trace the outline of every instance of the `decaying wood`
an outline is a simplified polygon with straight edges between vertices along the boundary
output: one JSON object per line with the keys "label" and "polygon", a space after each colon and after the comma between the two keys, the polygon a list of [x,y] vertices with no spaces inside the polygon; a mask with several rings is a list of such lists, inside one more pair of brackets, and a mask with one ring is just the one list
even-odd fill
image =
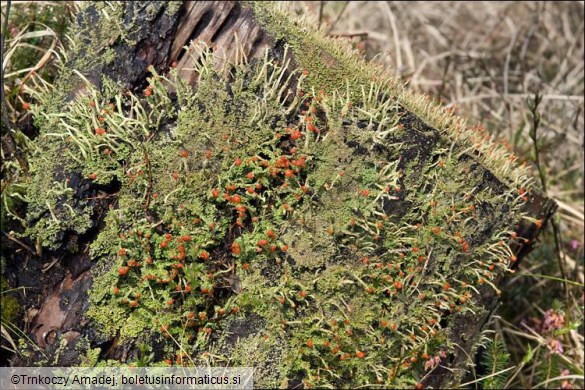
{"label": "decaying wood", "polygon": [[[137,16],[137,29],[132,31],[126,43],[112,42],[111,46],[117,55],[111,64],[96,67],[87,78],[98,86],[103,72],[132,90],[144,89],[147,67],[151,65],[163,72],[176,63],[181,78],[194,85],[197,75],[194,71],[198,58],[193,55],[186,55],[185,47],[202,41],[209,45],[218,56],[218,61],[236,61],[243,56],[250,58],[263,56],[266,48],[277,49],[275,39],[256,22],[252,9],[242,3],[230,1],[196,1],[184,3],[179,13],[173,16],[165,14],[165,2],[126,2],[126,15]],[[32,326],[32,333],[41,349],[55,342],[54,333],[65,334],[71,339],[75,337],[84,308],[80,300],[90,285],[89,266],[68,276],[56,286],[55,290],[46,295]],[[461,338],[456,342],[462,347],[450,363],[452,367],[465,367],[476,337],[489,317],[488,313],[479,321],[471,322],[462,317],[450,325]],[[539,194],[534,194],[528,206],[529,213],[535,218],[547,220],[555,210],[554,203]],[[437,388],[449,382],[451,371],[441,367],[426,379],[425,384]],[[539,231],[533,224],[520,225],[519,234],[534,243]],[[489,314],[495,307],[498,301],[492,290],[482,296],[481,301]],[[113,341],[107,354],[111,356],[122,356]],[[520,258],[530,250],[530,244],[516,249]],[[149,18],[143,11],[148,5],[158,8]],[[64,309],[62,304],[64,297],[70,297],[72,306]],[[97,20],[100,16],[96,14],[91,16]],[[91,15],[91,8],[85,11]],[[135,42],[132,46],[128,42]]]}
{"label": "decaying wood", "polygon": [[201,41],[211,46],[219,61],[233,61],[239,56],[250,58],[263,53],[263,49],[272,44],[270,37],[254,22],[252,11],[238,2],[228,1],[218,1],[214,2],[186,2],[183,14],[179,20],[178,27],[170,51],[170,59],[176,61],[182,78],[192,83],[196,76],[194,72],[186,69],[193,69],[197,60],[196,56],[185,56],[185,47]]}

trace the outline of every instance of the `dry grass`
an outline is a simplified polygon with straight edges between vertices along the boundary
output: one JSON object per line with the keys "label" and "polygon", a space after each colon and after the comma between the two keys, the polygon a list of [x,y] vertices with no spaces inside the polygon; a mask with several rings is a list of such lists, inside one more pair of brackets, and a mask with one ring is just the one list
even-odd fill
{"label": "dry grass", "polygon": [[[63,46],[67,29],[77,8],[73,2],[29,1],[11,1],[6,34],[5,48],[2,59],[3,82],[2,86],[6,97],[6,114],[12,123],[18,124],[25,116],[23,105],[35,99],[36,95],[46,82],[52,80],[55,76],[58,65],[62,60],[60,53],[64,53]],[[2,1],[2,29],[4,24],[8,3]]]}
{"label": "dry grass", "polygon": [[[490,337],[499,334],[512,358],[507,362],[508,371],[501,375],[502,385],[515,388],[583,387],[583,271],[584,197],[583,188],[584,158],[584,2],[360,2],[331,1],[327,2],[290,2],[290,7],[305,14],[328,33],[351,39],[367,58],[390,67],[415,90],[428,94],[455,108],[471,124],[480,123],[513,149],[520,158],[534,164],[535,157],[534,146],[530,136],[532,114],[527,103],[537,93],[544,96],[539,111],[541,122],[538,131],[540,149],[539,157],[545,172],[547,192],[559,205],[556,221],[559,227],[561,247],[557,250],[550,225],[542,236],[536,250],[523,262],[514,278],[507,281],[502,306],[490,325]],[[555,308],[566,323],[553,334],[543,328],[550,308]],[[551,353],[553,339],[562,341],[563,353]]]}

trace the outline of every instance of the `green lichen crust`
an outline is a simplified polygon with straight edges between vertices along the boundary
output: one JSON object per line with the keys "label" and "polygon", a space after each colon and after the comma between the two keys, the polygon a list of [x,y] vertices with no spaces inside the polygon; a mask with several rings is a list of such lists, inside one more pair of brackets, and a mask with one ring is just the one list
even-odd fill
{"label": "green lichen crust", "polygon": [[[86,229],[92,213],[68,213],[68,202],[92,202],[67,189],[72,176],[90,188],[119,186],[103,228],[91,246],[94,283],[87,315],[101,342],[116,337],[119,343],[156,342],[163,352],[153,364],[224,365],[256,367],[255,383],[261,387],[295,386],[300,380],[305,387],[414,387],[457,350],[450,325],[464,316],[474,321],[485,317],[481,292],[494,287],[515,258],[509,246],[515,239],[528,180],[513,168],[513,157],[487,140],[474,147],[475,133],[452,118],[434,113],[415,98],[372,75],[338,45],[303,27],[281,20],[277,10],[254,5],[259,22],[278,38],[277,26],[286,26],[292,42],[278,63],[268,50],[264,58],[215,68],[213,55],[203,44],[188,51],[199,58],[197,88],[186,86],[172,69],[165,77],[151,68],[147,88],[137,96],[103,76],[99,90],[87,82],[82,93],[57,110],[50,104],[36,108],[37,117],[43,112],[39,142],[44,151],[34,158],[32,165],[53,164],[52,175],[33,174],[30,236],[58,241],[56,233],[45,234],[46,229]],[[301,57],[304,44],[316,45],[305,53],[330,53],[338,62],[328,70],[318,66],[324,59]],[[47,202],[40,202],[42,190],[53,183],[56,189]],[[412,112],[431,117],[430,127]]]}
{"label": "green lichen crust", "polygon": [[[10,295],[6,278],[3,274],[0,277],[0,294],[2,294],[2,305],[0,313],[2,322],[8,324],[12,325],[16,323],[19,315],[21,311],[21,307],[18,301],[14,296]],[[2,258],[2,262],[4,262],[4,258]]]}

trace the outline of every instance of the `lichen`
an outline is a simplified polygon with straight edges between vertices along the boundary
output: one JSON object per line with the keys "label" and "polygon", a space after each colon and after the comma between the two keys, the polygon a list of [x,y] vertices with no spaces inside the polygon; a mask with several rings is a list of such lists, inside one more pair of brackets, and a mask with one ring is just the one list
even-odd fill
{"label": "lichen", "polygon": [[102,351],[102,348],[98,347],[93,348],[91,345],[91,341],[85,336],[77,340],[75,348],[80,355],[78,366],[81,367],[95,367],[98,363],[100,359],[100,355]]}
{"label": "lichen", "polygon": [[[36,112],[41,131],[38,156],[32,159],[28,234],[53,249],[69,230],[83,235],[93,224],[91,189],[119,185],[100,232],[91,245],[93,285],[87,316],[100,341],[118,337],[122,343],[143,334],[163,341],[165,358],[179,364],[203,363],[212,359],[214,363],[257,367],[257,383],[270,387],[302,381],[305,387],[388,386],[413,386],[427,374],[429,358],[444,359],[456,350],[446,320],[460,313],[481,318],[480,289],[493,284],[515,259],[509,245],[524,200],[517,187],[508,188],[498,179],[509,172],[470,148],[470,139],[443,128],[448,118],[425,111],[433,119],[431,128],[405,108],[417,106],[382,79],[379,71],[365,67],[338,44],[302,26],[287,22],[275,9],[258,4],[253,6],[259,22],[276,38],[292,42],[283,50],[294,55],[300,68],[277,62],[269,50],[264,58],[215,70],[213,53],[202,45],[186,53],[197,55],[197,88],[186,86],[174,68],[165,76],[151,68],[147,88],[138,93],[123,90],[107,77],[100,77],[99,87],[88,84],[65,105],[48,98]],[[93,42],[117,38],[116,30],[104,37],[99,31],[88,38]],[[294,76],[293,96],[284,92]]]}
{"label": "lichen", "polygon": [[3,322],[9,324],[14,324],[17,322],[19,314],[21,313],[21,306],[17,298],[11,295],[8,291],[8,283],[5,276],[1,274],[0,294],[2,294],[1,317]]}
{"label": "lichen", "polygon": [[183,4],[183,2],[181,1],[168,1],[167,4],[165,12],[169,15],[175,15],[181,8]]}

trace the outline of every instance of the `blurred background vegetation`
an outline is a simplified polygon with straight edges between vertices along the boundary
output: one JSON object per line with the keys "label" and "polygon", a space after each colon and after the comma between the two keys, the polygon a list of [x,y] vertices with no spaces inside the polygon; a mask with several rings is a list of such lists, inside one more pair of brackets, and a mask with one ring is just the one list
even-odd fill
{"label": "blurred background vegetation", "polygon": [[[348,40],[370,60],[384,65],[413,89],[431,96],[439,103],[452,107],[472,125],[481,124],[533,168],[535,179],[560,206],[554,221],[546,228],[531,254],[524,259],[513,276],[504,281],[501,303],[483,335],[480,361],[470,356],[469,379],[464,388],[583,388],[584,342],[583,332],[584,284],[584,182],[584,5],[583,1],[561,2],[427,2],[296,1],[287,3],[293,12],[303,15],[329,35]],[[6,236],[9,222],[19,219],[19,195],[25,191],[27,139],[36,135],[27,107],[35,100],[36,90],[55,78],[59,64],[66,60],[67,34],[81,3],[70,1],[12,1],[7,19],[8,2],[2,2],[2,34],[5,47],[2,65],[4,101],[2,105],[2,232]],[[10,336],[23,312],[11,306],[2,312],[2,349],[17,348]],[[8,302],[12,290],[2,282],[3,303]],[[14,146],[14,155],[10,159],[4,146],[9,143]]]}

